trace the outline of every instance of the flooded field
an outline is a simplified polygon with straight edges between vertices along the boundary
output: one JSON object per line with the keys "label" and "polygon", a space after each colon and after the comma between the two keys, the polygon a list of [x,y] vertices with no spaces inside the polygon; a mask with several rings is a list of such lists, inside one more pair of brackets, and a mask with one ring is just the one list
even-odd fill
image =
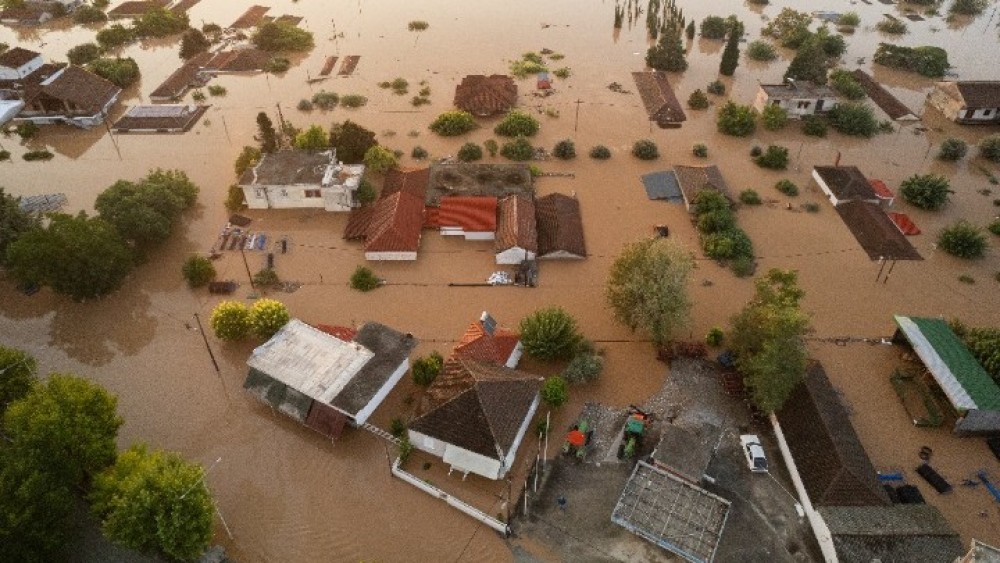
{"label": "flooded field", "polygon": [[[621,406],[640,401],[660,387],[663,378],[648,343],[614,323],[602,300],[606,271],[622,244],[651,234],[653,224],[669,224],[672,236],[696,251],[698,238],[683,207],[647,200],[637,176],[677,164],[707,163],[691,155],[692,144],[703,142],[735,191],[753,187],[771,204],[739,210],[738,218],[753,240],[760,268],[797,268],[817,340],[811,347],[851,406],[859,433],[877,467],[915,467],[920,445],[933,445],[938,463],[953,481],[994,463],[980,440],[955,440],[945,431],[912,428],[887,380],[897,352],[861,343],[839,348],[822,338],[891,335],[893,313],[963,318],[969,325],[998,323],[1000,242],[979,262],[965,263],[934,249],[936,232],[961,217],[983,225],[998,213],[999,188],[988,184],[980,166],[1000,175],[996,166],[974,158],[952,165],[933,159],[938,142],[953,135],[972,142],[1000,128],[958,127],[923,105],[932,80],[871,65],[878,41],[944,46],[961,79],[995,79],[998,42],[996,2],[977,18],[946,22],[941,16],[909,23],[910,33],[895,40],[873,29],[883,13],[901,15],[904,5],[782,0],[753,9],[736,0],[708,2],[677,1],[688,19],[736,13],[752,40],[780,9],[858,11],[863,23],[847,40],[846,68],[864,67],[924,120],[870,140],[804,137],[796,126],[739,139],[715,133],[715,109],[692,111],[681,129],[659,130],[649,124],[629,73],[644,68],[645,17],[616,31],[611,0],[487,2],[266,1],[272,15],[295,14],[316,37],[316,46],[283,75],[223,76],[212,81],[227,88],[196,127],[185,135],[108,135],[107,131],[49,127],[23,147],[14,136],[0,139],[13,161],[0,164],[0,184],[16,195],[66,192],[69,212],[92,209],[95,196],[119,178],[135,179],[156,167],[183,169],[202,189],[200,202],[169,243],[133,274],[122,290],[97,303],[76,304],[45,291],[26,298],[4,281],[0,303],[0,341],[36,355],[43,371],[68,371],[91,378],[119,395],[122,447],[141,439],[207,465],[222,456],[207,480],[233,537],[219,525],[216,538],[240,562],[311,561],[511,561],[504,539],[390,475],[382,442],[366,432],[352,432],[334,446],[245,395],[241,388],[251,344],[230,345],[209,338],[222,369],[215,373],[193,316],[208,317],[218,298],[184,286],[179,266],[189,254],[207,252],[228,217],[223,202],[241,146],[254,144],[255,116],[261,110],[301,127],[351,119],[378,133],[381,144],[404,152],[403,165],[420,165],[407,155],[418,144],[437,157],[453,154],[463,142],[492,138],[490,123],[458,140],[435,137],[426,126],[451,104],[454,87],[465,74],[504,73],[519,54],[547,48],[564,55],[572,77],[556,81],[554,96],[536,98],[533,78],[518,82],[522,107],[557,110],[559,117],[539,116],[543,127],[533,143],[551,148],[559,139],[573,138],[582,156],[596,143],[612,147],[613,159],[538,162],[545,172],[572,172],[576,176],[540,178],[539,193],[575,193],[582,204],[589,256],[583,263],[543,263],[538,289],[449,287],[450,282],[483,281],[494,269],[491,243],[455,241],[426,232],[416,263],[376,264],[373,269],[390,285],[365,295],[349,290],[347,276],[364,259],[359,246],[340,239],[347,216],[315,211],[252,212],[253,229],[291,240],[291,252],[276,259],[279,277],[304,284],[295,292],[273,294],[306,322],[355,325],[372,319],[414,334],[422,342],[416,354],[450,350],[468,323],[486,309],[509,327],[541,305],[560,304],[578,319],[586,335],[607,350],[607,368],[600,382],[578,390],[555,422],[561,428],[587,398]],[[878,271],[809,178],[813,164],[832,164],[837,155],[893,188],[912,173],[933,172],[949,176],[955,192],[951,206],[935,214],[898,203],[926,233],[911,240],[926,260],[896,265],[889,282],[874,284]],[[703,258],[692,278],[693,339],[726,322],[752,292],[752,283]],[[1000,544],[1000,513],[984,490],[930,497],[964,537]],[[177,38],[133,44],[121,53],[137,60],[144,75],[118,106],[148,102],[150,92],[179,65]],[[92,40],[97,29],[56,24],[33,28],[0,27],[0,41],[40,51],[50,60],[64,59],[68,48]],[[697,38],[690,44],[689,71],[670,78],[681,100],[716,78],[722,43]],[[760,82],[779,82],[792,52],[769,64],[742,61],[733,79],[724,79],[733,100],[750,104]],[[203,0],[189,11],[192,23],[232,24],[253,1]],[[364,108],[300,112],[295,105],[321,89],[370,98]],[[750,147],[775,142],[788,146],[794,159],[786,172],[759,170],[747,156]],[[328,56],[361,55],[355,74],[311,84]],[[401,411],[412,389],[408,381],[395,390],[373,420],[382,427]],[[244,266],[237,252],[218,261],[219,277],[244,282],[238,297],[249,294]],[[659,162],[639,162],[627,153],[633,141],[652,137],[661,149]],[[429,83],[432,103],[415,110],[408,101],[422,79]],[[411,82],[411,95],[397,96],[377,85],[400,76]],[[46,146],[57,155],[48,163],[24,163],[21,153]],[[772,187],[783,177],[805,189],[791,200]],[[410,20],[426,20],[431,27],[419,33],[406,30]],[[261,253],[247,254],[253,272],[264,263]],[[806,201],[821,204],[819,214],[799,211]],[[975,278],[975,286],[958,282],[959,274]],[[608,91],[611,81],[634,93]]]}

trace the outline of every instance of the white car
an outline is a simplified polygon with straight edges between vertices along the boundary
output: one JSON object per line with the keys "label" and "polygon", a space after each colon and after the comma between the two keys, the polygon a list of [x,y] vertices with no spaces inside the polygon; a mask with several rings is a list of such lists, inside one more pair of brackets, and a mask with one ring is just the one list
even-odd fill
{"label": "white car", "polygon": [[764,473],[768,472],[768,465],[764,450],[757,435],[750,434],[740,436],[741,446],[749,467],[752,472],[757,472]]}

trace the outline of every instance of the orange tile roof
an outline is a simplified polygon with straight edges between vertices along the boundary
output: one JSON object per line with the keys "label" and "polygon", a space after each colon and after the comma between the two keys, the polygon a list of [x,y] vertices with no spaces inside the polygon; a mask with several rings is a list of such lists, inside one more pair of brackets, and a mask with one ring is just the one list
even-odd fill
{"label": "orange tile roof", "polygon": [[454,100],[454,106],[479,116],[486,116],[506,112],[516,104],[517,96],[517,86],[513,79],[504,75],[493,75],[488,77],[483,75],[467,75],[456,88]]}
{"label": "orange tile roof", "polygon": [[893,199],[894,195],[892,191],[888,188],[886,184],[880,180],[876,179],[869,179],[869,182],[876,195],[880,198],[885,199]]}
{"label": "orange tile roof", "polygon": [[418,250],[423,223],[424,199],[405,192],[397,192],[378,200],[374,206],[370,223],[365,238],[365,252],[396,252],[405,251],[414,252]]}
{"label": "orange tile roof", "polygon": [[468,232],[495,232],[497,227],[497,198],[482,196],[452,196],[441,199],[440,207],[438,212],[437,227],[459,227]]}
{"label": "orange tile roof", "polygon": [[349,327],[331,325],[321,324],[316,324],[315,328],[336,338],[347,343],[353,341],[357,334],[357,330]]}
{"label": "orange tile roof", "polygon": [[453,355],[458,358],[496,365],[504,365],[515,349],[519,341],[519,335],[512,331],[497,327],[492,336],[486,333],[482,326],[482,321],[476,321],[470,325],[453,351]]}
{"label": "orange tile roof", "polygon": [[425,198],[430,176],[430,169],[427,168],[412,170],[399,170],[395,169],[387,171],[380,196],[384,197],[393,193],[400,191],[406,192],[421,198]]}
{"label": "orange tile roof", "polygon": [[495,248],[498,253],[515,247],[524,249],[531,252],[537,252],[538,244],[534,200],[530,195],[521,194],[503,197],[499,202],[497,214],[497,224]]}

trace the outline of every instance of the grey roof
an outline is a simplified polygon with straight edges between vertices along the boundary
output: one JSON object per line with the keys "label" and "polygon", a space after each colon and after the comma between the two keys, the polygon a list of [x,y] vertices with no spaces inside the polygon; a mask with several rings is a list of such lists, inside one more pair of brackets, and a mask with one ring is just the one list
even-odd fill
{"label": "grey roof", "polygon": [[720,429],[717,425],[706,422],[692,425],[667,424],[663,427],[660,440],[653,454],[653,458],[657,465],[661,466],[695,483],[700,482],[713,456],[715,447],[719,443]]}
{"label": "grey roof", "polygon": [[819,507],[819,510],[832,535],[837,554],[842,561],[861,561],[904,562],[951,563],[963,554],[964,550],[959,536],[935,507],[927,504],[902,504],[890,506]]}
{"label": "grey roof", "polygon": [[645,539],[692,562],[709,562],[713,559],[727,519],[730,502],[656,467],[639,460],[636,465],[611,516],[612,521]]}
{"label": "grey roof", "polygon": [[811,82],[805,81],[794,81],[793,83],[773,84],[761,84],[760,87],[768,96],[771,100],[779,99],[784,100],[801,99],[838,98],[837,92],[824,85],[817,85]]}
{"label": "grey roof", "polygon": [[683,196],[681,192],[676,174],[671,171],[663,171],[646,174],[640,177],[649,199],[653,200],[660,199],[667,200],[673,203],[679,203],[683,202]]}
{"label": "grey roof", "polygon": [[814,169],[823,181],[838,200],[850,200],[855,199],[877,201],[878,197],[869,181],[856,166],[815,166]]}
{"label": "grey roof", "polygon": [[319,185],[330,167],[336,164],[335,154],[331,151],[318,152],[294,149],[265,154],[259,163],[254,167],[247,170],[240,179],[240,185],[280,185],[311,184]]}
{"label": "grey roof", "polygon": [[372,351],[374,355],[359,371],[329,404],[348,413],[357,413],[369,403],[377,392],[383,386],[399,365],[406,361],[418,342],[412,335],[402,333],[377,322],[368,322],[359,329],[353,341]]}
{"label": "grey roof", "polygon": [[301,422],[305,422],[313,402],[312,399],[262,372],[251,368],[249,373],[244,383],[244,388],[263,402],[291,417]]}

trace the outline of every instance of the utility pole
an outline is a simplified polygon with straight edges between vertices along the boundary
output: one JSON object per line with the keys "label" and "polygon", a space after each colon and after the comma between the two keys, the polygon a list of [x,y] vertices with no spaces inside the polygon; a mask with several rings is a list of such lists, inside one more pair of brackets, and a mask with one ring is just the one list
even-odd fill
{"label": "utility pole", "polygon": [[574,132],[577,132],[580,107],[580,106],[583,102],[582,100],[578,99],[574,102],[576,105],[575,115]]}
{"label": "utility pole", "polygon": [[220,369],[216,359],[207,339],[199,314],[195,311],[194,316],[197,322],[199,331],[203,338],[204,343],[209,354],[214,367],[217,374],[220,374]]}

